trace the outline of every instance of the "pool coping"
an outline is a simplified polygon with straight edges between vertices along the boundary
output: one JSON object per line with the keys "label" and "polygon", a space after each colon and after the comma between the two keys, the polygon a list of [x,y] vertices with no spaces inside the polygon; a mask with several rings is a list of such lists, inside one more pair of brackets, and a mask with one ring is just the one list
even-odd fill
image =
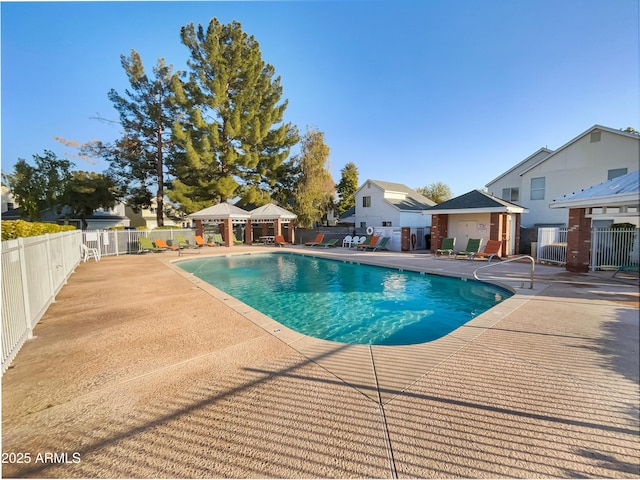
{"label": "pool coping", "polygon": [[[504,318],[510,315],[548,287],[547,283],[535,282],[532,288],[517,288],[503,281],[495,280],[478,280],[469,274],[448,272],[442,269],[418,268],[414,266],[401,266],[384,261],[384,257],[359,256],[348,260],[330,251],[308,250],[293,247],[281,252],[387,268],[397,270],[451,277],[488,283],[511,291],[513,295],[444,336],[432,341],[420,344],[393,346],[348,344],[311,337],[291,329],[179,267],[178,263],[196,259],[181,257],[162,261],[170,268],[218,301],[307,358],[320,366],[373,401],[381,405],[388,403],[411,387],[414,383],[471,343]],[[208,252],[199,258],[276,253],[273,248],[261,248],[249,251]],[[405,366],[400,374],[394,368],[401,357]]]}

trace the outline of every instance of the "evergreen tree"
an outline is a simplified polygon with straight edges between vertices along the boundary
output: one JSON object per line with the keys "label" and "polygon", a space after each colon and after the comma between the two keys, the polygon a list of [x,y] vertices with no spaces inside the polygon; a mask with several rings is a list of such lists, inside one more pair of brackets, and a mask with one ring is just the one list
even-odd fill
{"label": "evergreen tree", "polygon": [[351,208],[355,206],[355,193],[359,187],[358,170],[356,166],[353,162],[350,162],[345,165],[341,171],[341,179],[337,186],[337,192],[340,199],[337,204],[336,211],[338,216],[343,214]]}
{"label": "evergreen tree", "polygon": [[173,125],[174,138],[182,153],[173,170],[175,179],[168,197],[182,205],[187,212],[192,212],[217,202],[240,196],[245,203],[268,203],[270,192],[277,180],[277,170],[289,154],[289,148],[298,141],[297,129],[289,124],[282,123],[287,101],[281,102],[282,90],[279,77],[275,77],[274,67],[263,62],[258,42],[243,32],[239,22],[223,25],[214,17],[206,30],[200,25],[196,28],[191,24],[181,29],[181,39],[190,52],[189,73],[181,78],[174,76],[173,89],[183,117]]}
{"label": "evergreen tree", "polygon": [[145,72],[140,55],[133,49],[129,58],[121,54],[121,62],[133,90],[125,90],[124,96],[113,89],[108,93],[108,97],[113,103],[120,116],[120,121],[124,130],[122,138],[111,145],[105,145],[99,142],[93,144],[94,151],[107,159],[111,165],[109,172],[125,195],[128,203],[134,208],[149,206],[154,197],[156,201],[158,226],[164,226],[164,206],[165,168],[172,163],[175,150],[172,138],[172,126],[175,119],[176,111],[171,92],[172,67],[165,64],[164,59],[160,58],[153,70],[153,77],[149,78]]}
{"label": "evergreen tree", "polygon": [[300,154],[294,158],[299,167],[300,175],[294,193],[294,212],[298,215],[297,223],[304,228],[312,228],[315,222],[319,222],[332,206],[335,195],[335,184],[329,170],[328,164],[330,149],[324,142],[324,134],[316,129],[308,129],[302,139],[302,146]]}

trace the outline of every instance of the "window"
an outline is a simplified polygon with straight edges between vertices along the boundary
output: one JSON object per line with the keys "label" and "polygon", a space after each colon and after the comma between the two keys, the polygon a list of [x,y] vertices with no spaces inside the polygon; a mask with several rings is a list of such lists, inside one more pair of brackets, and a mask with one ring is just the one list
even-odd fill
{"label": "window", "polygon": [[616,169],[612,169],[608,170],[608,180],[611,180],[615,178],[619,177],[628,173],[628,169],[626,168],[620,168]]}
{"label": "window", "polygon": [[506,188],[502,189],[502,199],[511,202],[518,202],[519,200],[519,188],[515,187],[513,188]]}
{"label": "window", "polygon": [[365,207],[371,207],[371,196],[363,196],[362,199],[362,206]]}
{"label": "window", "polygon": [[545,197],[545,177],[531,178],[531,183],[530,200],[543,200]]}
{"label": "window", "polygon": [[382,224],[383,227],[392,227],[392,222],[390,221],[383,221]]}
{"label": "window", "polygon": [[360,228],[362,229],[366,229],[366,222],[360,222]]}

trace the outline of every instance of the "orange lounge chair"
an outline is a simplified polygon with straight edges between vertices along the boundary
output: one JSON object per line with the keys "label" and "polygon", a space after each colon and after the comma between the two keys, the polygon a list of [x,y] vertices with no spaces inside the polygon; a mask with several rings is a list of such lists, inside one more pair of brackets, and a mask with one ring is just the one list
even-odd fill
{"label": "orange lounge chair", "polygon": [[315,240],[312,242],[307,242],[306,241],[305,246],[315,246],[323,242],[324,238],[324,234],[317,234]]}
{"label": "orange lounge chair", "polygon": [[470,260],[474,260],[476,258],[487,258],[489,263],[496,256],[500,261],[501,259],[498,254],[502,246],[502,242],[495,240],[488,240],[482,252],[477,252],[471,255],[470,256]]}
{"label": "orange lounge chair", "polygon": [[369,247],[371,246],[375,246],[378,242],[379,236],[375,235],[371,236],[370,238],[368,235],[364,242],[357,245],[356,248],[364,251],[365,250]]}
{"label": "orange lounge chair", "polygon": [[280,246],[289,245],[290,243],[285,240],[283,235],[276,235],[274,239],[274,243],[276,246]]}
{"label": "orange lounge chair", "polygon": [[210,242],[205,242],[202,236],[196,235],[194,238],[196,245],[199,247],[207,246],[212,247],[216,247],[217,245],[216,243]]}
{"label": "orange lounge chair", "polygon": [[179,250],[179,247],[174,245],[169,245],[163,240],[158,240],[160,239],[156,240],[153,240],[153,243],[159,248],[174,250]]}

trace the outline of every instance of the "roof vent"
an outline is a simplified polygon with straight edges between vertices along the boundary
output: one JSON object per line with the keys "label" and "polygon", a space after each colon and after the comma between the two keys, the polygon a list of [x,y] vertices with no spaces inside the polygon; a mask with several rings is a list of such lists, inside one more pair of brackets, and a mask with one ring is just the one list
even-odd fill
{"label": "roof vent", "polygon": [[590,143],[593,143],[600,142],[601,138],[601,131],[597,130],[590,133]]}

